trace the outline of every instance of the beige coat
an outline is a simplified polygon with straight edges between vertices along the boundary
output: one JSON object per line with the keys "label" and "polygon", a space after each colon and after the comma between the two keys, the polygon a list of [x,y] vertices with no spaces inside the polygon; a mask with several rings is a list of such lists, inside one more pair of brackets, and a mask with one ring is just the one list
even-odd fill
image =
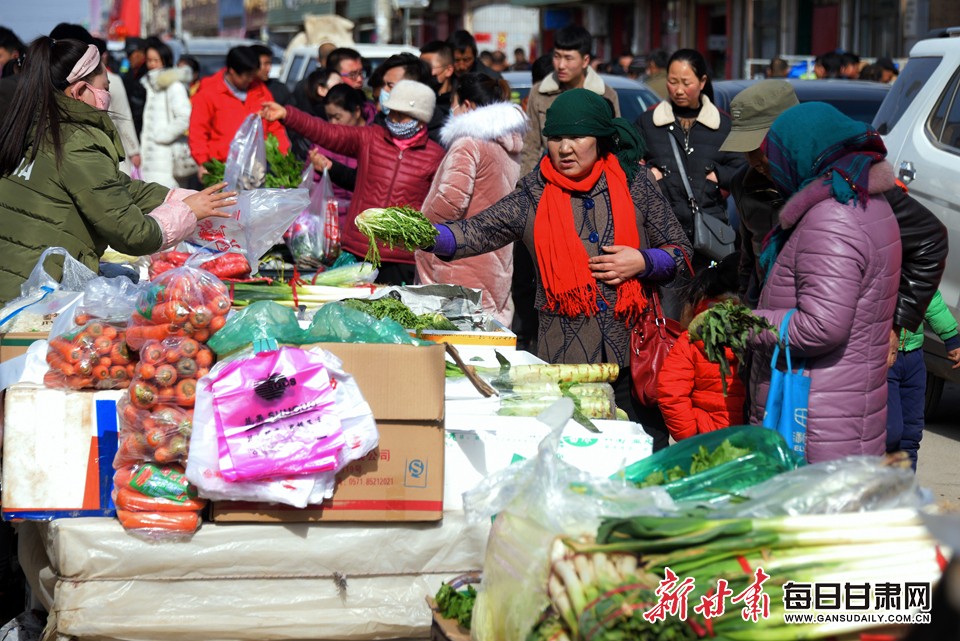
{"label": "beige coat", "polygon": [[[513,190],[519,177],[520,158],[523,136],[527,128],[527,119],[519,108],[509,103],[494,103],[449,119],[441,131],[441,142],[448,151],[436,173],[428,195],[423,204],[423,212],[432,222],[439,223],[466,219],[494,204]],[[424,284],[441,283],[455,284],[481,290],[484,310],[509,328],[512,321],[514,308],[511,292],[513,264],[513,249],[511,244],[492,252],[452,262],[445,262],[426,252],[416,251],[418,281]]]}
{"label": "beige coat", "polygon": [[[527,104],[527,114],[530,119],[530,129],[524,138],[521,168],[521,175],[525,175],[532,171],[540,160],[546,147],[546,138],[541,134],[546,121],[546,112],[556,98],[564,91],[560,86],[556,78],[556,74],[552,73],[532,87]],[[608,99],[613,104],[615,115],[619,117],[620,112],[617,94],[613,89],[607,86],[596,72],[588,67],[583,87]]]}

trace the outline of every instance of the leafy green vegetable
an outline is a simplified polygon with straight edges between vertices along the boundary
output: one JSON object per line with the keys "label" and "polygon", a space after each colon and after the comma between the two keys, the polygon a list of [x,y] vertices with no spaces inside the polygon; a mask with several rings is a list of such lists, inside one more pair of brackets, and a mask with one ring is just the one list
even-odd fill
{"label": "leafy green vegetable", "polygon": [[748,448],[738,448],[732,445],[729,439],[725,439],[711,452],[706,447],[701,445],[698,451],[692,455],[689,473],[678,465],[666,471],[656,470],[643,479],[637,486],[644,487],[664,485],[699,473],[738,459],[751,453]]}
{"label": "leafy green vegetable", "polygon": [[691,340],[702,340],[707,358],[712,362],[716,363],[720,366],[723,395],[727,394],[727,377],[732,375],[730,365],[725,356],[725,348],[729,347],[734,353],[741,364],[743,364],[748,342],[752,335],[771,330],[776,336],[776,329],[764,318],[754,315],[749,308],[733,300],[729,299],[716,304],[700,314],[692,321],[688,329]]}
{"label": "leafy green vegetable", "polygon": [[284,155],[279,148],[279,142],[273,134],[268,134],[265,145],[268,168],[264,186],[268,188],[296,188],[300,185],[304,168],[303,163],[291,152]]}
{"label": "leafy green vegetable", "polygon": [[225,163],[216,159],[212,159],[202,164],[208,173],[203,176],[202,183],[204,187],[208,187],[223,182],[225,171]]}
{"label": "leafy green vegetable", "polygon": [[347,307],[366,313],[379,319],[389,318],[397,322],[406,329],[412,329],[421,332],[425,330],[434,330],[457,331],[457,327],[439,312],[416,315],[401,301],[391,296],[384,296],[375,300],[352,299],[344,300],[343,304]]}
{"label": "leafy green vegetable", "polygon": [[380,256],[377,241],[386,243],[391,249],[395,246],[401,246],[409,251],[432,246],[438,234],[432,223],[419,211],[409,206],[395,206],[384,208],[371,208],[360,213],[355,220],[356,227],[368,238],[369,246],[365,260],[378,268],[381,263]]}
{"label": "leafy green vegetable", "polygon": [[473,609],[477,593],[473,586],[469,584],[464,591],[457,591],[448,584],[443,583],[435,597],[441,616],[450,619],[454,619],[466,629],[470,629]]}

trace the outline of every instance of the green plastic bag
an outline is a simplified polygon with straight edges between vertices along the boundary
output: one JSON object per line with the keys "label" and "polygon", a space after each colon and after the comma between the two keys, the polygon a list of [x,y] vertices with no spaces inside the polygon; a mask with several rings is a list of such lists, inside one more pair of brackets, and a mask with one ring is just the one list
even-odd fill
{"label": "green plastic bag", "polygon": [[275,339],[278,344],[289,344],[296,345],[303,344],[304,333],[299,324],[294,310],[272,301],[258,301],[230,315],[225,325],[209,339],[208,346],[221,356],[249,346],[257,340]]}
{"label": "green plastic bag", "polygon": [[423,345],[428,343],[414,338],[399,324],[390,319],[378,319],[363,312],[346,307],[339,303],[328,303],[318,310],[304,336],[304,343],[333,342],[368,343],[381,343]]}
{"label": "green plastic bag", "polygon": [[[748,425],[731,427],[698,435],[675,444],[627,467],[622,474],[626,480],[639,485],[656,472],[665,474],[677,467],[681,468],[688,476],[660,484],[675,501],[690,501],[712,503],[726,499],[779,474],[799,467],[804,464],[803,458],[792,451],[778,432],[759,426]],[[694,456],[701,452],[701,446],[709,452],[715,451],[726,439],[732,446],[750,452],[735,459],[697,473],[689,474]]]}

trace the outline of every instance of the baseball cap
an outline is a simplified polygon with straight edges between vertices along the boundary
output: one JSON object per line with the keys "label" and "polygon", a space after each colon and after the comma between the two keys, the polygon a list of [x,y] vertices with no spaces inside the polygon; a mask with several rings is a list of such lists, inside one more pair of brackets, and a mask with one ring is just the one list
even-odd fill
{"label": "baseball cap", "polygon": [[793,86],[785,80],[770,79],[758,82],[737,94],[730,103],[731,131],[721,146],[719,151],[730,152],[747,152],[759,149],[771,125],[780,114],[799,103]]}

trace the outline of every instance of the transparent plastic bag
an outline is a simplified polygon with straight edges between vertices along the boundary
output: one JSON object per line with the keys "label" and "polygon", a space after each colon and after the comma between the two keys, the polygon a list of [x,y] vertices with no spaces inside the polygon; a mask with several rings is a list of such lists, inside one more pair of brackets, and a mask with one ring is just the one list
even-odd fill
{"label": "transparent plastic bag", "polygon": [[[0,311],[0,332],[10,331],[9,324],[20,314],[29,313],[34,306],[43,309],[43,315],[57,314],[75,301],[79,292],[82,292],[87,282],[98,275],[75,259],[62,247],[50,247],[41,254],[29,277],[21,286],[21,296],[7,303]],[[60,280],[58,281],[47,272],[45,266],[47,258],[52,256],[61,256],[63,260]]]}
{"label": "transparent plastic bag", "polygon": [[838,460],[811,464],[776,476],[712,507],[719,518],[767,517],[858,512],[920,507],[930,502],[930,498],[919,485],[915,473],[910,469],[886,465],[883,457],[849,456]]}
{"label": "transparent plastic bag", "polygon": [[79,315],[74,319],[78,326],[66,333],[49,339],[46,359],[49,369],[44,376],[44,386],[57,389],[127,389],[134,374],[133,356],[126,345],[126,321],[89,320],[88,315]]}
{"label": "transparent plastic bag", "polygon": [[220,457],[212,381],[232,362],[240,362],[253,356],[251,351],[235,353],[231,358],[216,365],[209,376],[200,381],[186,472],[189,479],[197,485],[201,496],[216,500],[238,500],[282,503],[302,508],[309,504],[319,503],[332,496],[336,481],[336,473],[350,463],[363,457],[378,445],[378,433],[372,412],[352,376],[343,371],[341,362],[334,355],[319,348],[310,348],[309,353],[323,362],[334,384],[334,408],[339,418],[346,443],[338,454],[336,468],[325,472],[278,476],[259,480],[230,482],[225,479],[220,468]]}
{"label": "transparent plastic bag", "polygon": [[310,192],[310,201],[308,206],[297,218],[284,235],[284,239],[295,261],[310,260],[329,265],[333,264],[340,254],[340,232],[337,201],[333,194],[329,173],[325,169],[321,179]]}
{"label": "transparent plastic bag", "polygon": [[141,291],[127,330],[127,342],[132,349],[139,351],[148,340],[161,340],[171,337],[189,337],[203,344],[224,326],[231,304],[226,286],[216,277],[207,271],[186,265],[163,273]]}
{"label": "transparent plastic bag", "polygon": [[256,114],[250,114],[244,121],[235,135],[230,145],[224,171],[224,180],[227,184],[226,191],[243,191],[259,188],[264,182],[267,169],[264,128],[260,116]]}
{"label": "transparent plastic bag", "polygon": [[166,541],[188,538],[201,527],[200,513],[206,505],[206,500],[197,498],[196,488],[190,485],[180,466],[143,463],[129,465],[116,470],[114,480],[113,500],[117,507],[118,519],[126,531],[145,539],[157,541]]}
{"label": "transparent plastic bag", "polygon": [[469,520],[476,523],[496,515],[488,543],[481,585],[472,617],[471,636],[478,641],[523,641],[549,603],[546,588],[550,568],[548,555],[553,540],[560,535],[574,536],[595,533],[602,516],[660,515],[673,509],[673,503],[668,495],[657,487],[640,490],[606,479],[591,476],[560,460],[556,454],[564,427],[574,413],[571,399],[561,399],[538,418],[554,430],[541,442],[536,458],[512,465],[490,476],[474,489],[464,494],[464,505]]}
{"label": "transparent plastic bag", "polygon": [[[749,425],[731,427],[702,434],[682,441],[628,466],[622,476],[631,483],[661,486],[676,501],[718,502],[780,474],[803,465],[803,458],[792,451],[780,435],[774,431],[758,426]],[[736,458],[702,471],[690,473],[696,459],[703,461],[720,448],[737,448],[746,452]]]}

